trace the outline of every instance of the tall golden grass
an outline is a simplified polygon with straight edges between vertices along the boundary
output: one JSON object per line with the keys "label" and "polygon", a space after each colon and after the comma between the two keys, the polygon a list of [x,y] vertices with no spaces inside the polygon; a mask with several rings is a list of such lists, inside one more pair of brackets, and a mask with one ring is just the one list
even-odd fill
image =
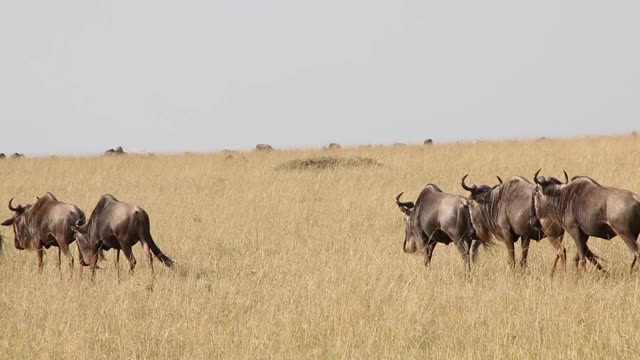
{"label": "tall golden grass", "polygon": [[[590,175],[601,183],[640,192],[640,139],[631,136],[581,139],[348,149],[337,151],[303,150],[263,153],[249,152],[226,159],[226,154],[73,158],[38,158],[0,161],[0,200],[3,204],[14,196],[19,203],[30,202],[47,191],[82,208],[88,216],[101,195],[109,192],[121,200],[141,205],[149,213],[155,242],[179,264],[174,272],[157,263],[153,278],[137,244],[135,254],[139,261],[135,273],[117,283],[110,252],[92,285],[87,272],[79,276],[76,245],[72,246],[77,265],[72,277],[63,262],[61,274],[56,267],[56,249],[46,250],[44,274],[37,275],[35,253],[15,250],[11,228],[0,229],[6,240],[0,263],[0,358],[251,358],[636,358],[640,347],[640,273],[628,275],[631,257],[621,240],[590,239],[590,247],[606,260],[607,275],[591,271],[577,273],[570,261],[565,271],[552,278],[548,275],[554,254],[546,240],[532,244],[528,272],[510,271],[502,243],[492,251],[482,250],[470,277],[465,276],[462,261],[454,247],[437,245],[431,267],[425,270],[421,256],[402,253],[403,220],[393,197],[402,190],[413,201],[425,184],[434,182],[447,192],[465,195],[458,182],[468,172],[470,182],[495,184],[495,176],[523,175],[529,179],[540,166],[544,175]],[[307,170],[275,170],[289,160],[331,155],[338,157],[371,157],[385,166]],[[576,250],[572,238],[564,238],[570,259]],[[1,206],[2,221],[12,215],[5,205]]]}

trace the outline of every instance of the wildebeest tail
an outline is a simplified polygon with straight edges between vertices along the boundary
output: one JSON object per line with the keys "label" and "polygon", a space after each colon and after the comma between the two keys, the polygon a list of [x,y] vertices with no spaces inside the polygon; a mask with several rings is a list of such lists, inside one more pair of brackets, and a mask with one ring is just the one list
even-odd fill
{"label": "wildebeest tail", "polygon": [[153,239],[150,233],[150,224],[148,216],[144,211],[138,211],[135,218],[139,225],[140,236],[149,246],[152,252],[165,266],[170,267],[174,266],[174,261],[164,254],[162,252],[156,244]]}

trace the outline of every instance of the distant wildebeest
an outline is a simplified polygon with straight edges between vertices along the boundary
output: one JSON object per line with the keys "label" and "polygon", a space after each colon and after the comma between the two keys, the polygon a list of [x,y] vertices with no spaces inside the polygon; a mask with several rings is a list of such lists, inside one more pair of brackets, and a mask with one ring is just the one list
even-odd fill
{"label": "distant wildebeest", "polygon": [[9,157],[12,158],[24,158],[24,154],[20,153],[16,153],[18,152],[14,153]]}
{"label": "distant wildebeest", "polygon": [[576,265],[584,266],[587,259],[595,265],[598,270],[602,270],[597,257],[588,249],[587,242],[590,236],[596,237],[608,240],[616,236],[622,238],[635,258],[631,264],[631,271],[640,255],[637,239],[640,232],[640,196],[630,191],[601,185],[591,178],[584,176],[573,177],[570,182],[563,184],[539,175],[541,169],[534,174],[534,182],[539,185],[534,195],[534,205],[539,217],[555,223],[562,227],[575,241],[578,252],[575,259]]}
{"label": "distant wildebeest", "polygon": [[520,238],[522,251],[520,263],[521,268],[526,268],[530,240],[538,241],[547,237],[557,253],[552,268],[551,272],[552,276],[560,259],[563,270],[566,266],[566,250],[562,243],[564,233],[562,228],[553,222],[539,222],[532,204],[532,198],[536,186],[522,177],[513,176],[504,183],[501,178],[497,177],[499,184],[492,187],[487,185],[466,185],[465,181],[468,175],[464,175],[461,181],[461,185],[465,190],[470,192],[469,203],[471,218],[477,236],[485,241],[491,238],[500,239],[507,247],[510,266],[515,267],[515,252],[514,243]]}
{"label": "distant wildebeest", "polygon": [[152,252],[166,267],[171,267],[174,262],[160,250],[154,241],[150,233],[150,221],[147,212],[139,206],[121,202],[111,195],[107,194],[101,197],[87,222],[79,221],[72,227],[81,255],[81,264],[85,266],[89,265],[92,270],[92,279],[95,275],[96,264],[99,250],[116,249],[115,264],[119,279],[119,258],[121,249],[128,260],[130,265],[130,273],[134,270],[137,263],[132,251],[133,245],[140,242],[148,259],[150,269],[153,274],[153,263]]}
{"label": "distant wildebeest", "polygon": [[[402,249],[406,253],[414,253],[419,250],[425,249],[424,264],[428,267],[430,263],[434,249],[437,243],[449,244],[453,242],[464,259],[465,268],[469,271],[471,266],[470,255],[473,240],[479,241],[475,236],[470,217],[466,198],[459,196],[445,193],[434,184],[429,184],[422,191],[415,202],[400,202],[401,192],[396,198],[396,203],[405,216],[405,238]],[[472,257],[475,259],[479,242],[478,245],[474,244]],[[487,241],[479,240],[486,245],[491,244]]]}
{"label": "distant wildebeest", "polygon": [[126,153],[121,146],[118,146],[115,150],[113,149],[109,149],[105,151],[105,155],[119,155],[126,154]]}
{"label": "distant wildebeest", "polygon": [[0,153],[0,159],[2,159],[6,158],[6,155],[4,153]]}
{"label": "distant wildebeest", "polygon": [[273,147],[267,144],[257,144],[255,148],[256,151],[274,151]]}
{"label": "distant wildebeest", "polygon": [[340,145],[336,143],[331,143],[324,147],[324,149],[329,150],[335,149],[335,150],[343,148]]}
{"label": "distant wildebeest", "polygon": [[424,145],[429,145],[433,144],[433,140],[429,138],[430,139],[426,139],[424,142]]}
{"label": "distant wildebeest", "polygon": [[13,217],[5,221],[0,225],[13,227],[15,239],[15,246],[18,250],[31,249],[36,250],[38,271],[41,272],[43,267],[43,251],[51,246],[58,247],[58,265],[60,269],[62,251],[68,260],[69,268],[73,270],[74,259],[69,250],[69,246],[74,240],[72,226],[80,221],[85,221],[85,215],[79,208],[74,205],[59,201],[53,194],[48,192],[32,205],[24,205],[12,206],[13,198],[9,202],[9,209],[15,213]]}

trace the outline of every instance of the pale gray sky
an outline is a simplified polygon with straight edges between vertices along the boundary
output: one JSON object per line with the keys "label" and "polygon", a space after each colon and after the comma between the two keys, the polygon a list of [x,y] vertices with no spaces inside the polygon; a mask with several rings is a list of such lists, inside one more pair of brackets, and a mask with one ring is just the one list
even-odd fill
{"label": "pale gray sky", "polygon": [[428,137],[438,141],[625,133],[640,127],[640,1],[619,1],[376,1],[323,0],[251,1],[7,1],[0,3],[0,123],[2,130],[1,152],[21,151],[30,154],[77,154],[98,153],[121,144],[126,150],[153,151],[199,151],[249,148],[260,142],[285,147],[323,145],[331,141],[346,144],[420,142]]}

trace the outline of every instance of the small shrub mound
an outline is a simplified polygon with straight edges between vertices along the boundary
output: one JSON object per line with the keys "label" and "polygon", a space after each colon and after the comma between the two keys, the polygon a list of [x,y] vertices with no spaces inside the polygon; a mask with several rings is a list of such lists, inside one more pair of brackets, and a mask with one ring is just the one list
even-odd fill
{"label": "small shrub mound", "polygon": [[351,158],[325,157],[317,157],[319,158],[296,159],[286,162],[276,167],[277,170],[294,170],[317,169],[344,168],[371,167],[379,167],[383,165],[377,161],[370,158],[359,157]]}

